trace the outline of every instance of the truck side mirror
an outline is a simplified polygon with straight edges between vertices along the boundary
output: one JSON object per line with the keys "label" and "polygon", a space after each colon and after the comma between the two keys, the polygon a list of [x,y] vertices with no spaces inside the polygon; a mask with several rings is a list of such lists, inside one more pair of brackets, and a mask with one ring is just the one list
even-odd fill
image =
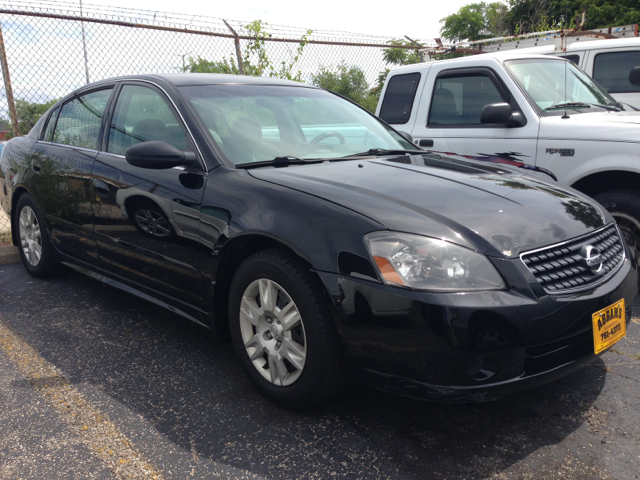
{"label": "truck side mirror", "polygon": [[640,66],[635,66],[637,67],[632,68],[629,75],[629,82],[633,85],[640,86]]}
{"label": "truck side mirror", "polygon": [[524,124],[522,115],[518,112],[514,112],[509,104],[505,102],[488,104],[483,107],[481,112],[480,121],[483,124],[488,124],[503,125],[508,127],[521,126]]}

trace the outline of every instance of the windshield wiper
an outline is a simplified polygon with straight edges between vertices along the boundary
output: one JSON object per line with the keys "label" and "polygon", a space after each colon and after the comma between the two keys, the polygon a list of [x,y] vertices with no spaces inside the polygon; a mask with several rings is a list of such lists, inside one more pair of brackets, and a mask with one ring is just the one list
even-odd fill
{"label": "windshield wiper", "polygon": [[264,167],[269,166],[273,166],[277,168],[282,167],[286,167],[293,164],[305,164],[316,163],[322,160],[314,159],[304,160],[297,157],[291,156],[283,156],[277,157],[271,160],[251,162],[239,164],[235,164],[236,168],[248,169]]}
{"label": "windshield wiper", "polygon": [[603,104],[590,103],[582,102],[568,102],[566,103],[558,104],[545,108],[546,111],[558,109],[568,108],[572,109],[583,108],[599,107],[611,111],[621,111],[620,107],[613,103]]}
{"label": "windshield wiper", "polygon": [[428,152],[421,150],[414,150],[388,149],[374,148],[364,152],[356,153],[347,155],[341,158],[357,157],[362,156],[377,156],[388,155],[411,154],[424,154]]}

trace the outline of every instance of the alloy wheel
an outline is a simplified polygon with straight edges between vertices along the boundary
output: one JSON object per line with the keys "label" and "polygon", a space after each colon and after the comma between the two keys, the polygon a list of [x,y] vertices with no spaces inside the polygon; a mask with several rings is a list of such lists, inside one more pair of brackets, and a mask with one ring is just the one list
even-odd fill
{"label": "alloy wheel", "polygon": [[42,256],[42,236],[40,226],[35,213],[33,209],[28,206],[24,206],[20,213],[19,220],[19,233],[21,246],[25,257],[29,264],[34,267],[39,264]]}
{"label": "alloy wheel", "polygon": [[247,354],[258,372],[270,383],[280,386],[287,386],[293,384],[303,372],[307,357],[307,344],[303,321],[296,305],[284,289],[272,280],[262,278],[252,282],[245,290],[241,301],[239,317],[242,340]]}

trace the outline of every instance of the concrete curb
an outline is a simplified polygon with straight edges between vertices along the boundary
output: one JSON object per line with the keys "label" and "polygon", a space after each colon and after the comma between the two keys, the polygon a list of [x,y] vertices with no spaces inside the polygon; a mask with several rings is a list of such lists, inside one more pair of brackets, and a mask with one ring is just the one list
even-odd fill
{"label": "concrete curb", "polygon": [[0,246],[0,265],[5,265],[9,264],[18,263],[22,260],[19,253],[18,248],[12,245],[7,246]]}

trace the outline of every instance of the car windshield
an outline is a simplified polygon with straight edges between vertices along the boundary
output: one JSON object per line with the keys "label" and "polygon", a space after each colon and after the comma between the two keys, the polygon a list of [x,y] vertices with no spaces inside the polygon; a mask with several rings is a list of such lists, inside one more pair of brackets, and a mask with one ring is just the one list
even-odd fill
{"label": "car windshield", "polygon": [[599,106],[609,107],[616,104],[616,100],[612,97],[590,77],[571,62],[554,59],[523,59],[504,62],[521,86],[542,111],[551,113],[557,109],[569,108],[583,112],[595,109]]}
{"label": "car windshield", "polygon": [[206,127],[209,134],[219,147],[227,159],[236,164],[266,161],[281,157],[290,157],[300,159],[337,158],[365,152],[371,149],[396,150],[415,150],[414,146],[374,116],[353,104],[338,96],[323,90],[305,87],[254,85],[207,85],[180,87],[181,92],[190,102]]}

